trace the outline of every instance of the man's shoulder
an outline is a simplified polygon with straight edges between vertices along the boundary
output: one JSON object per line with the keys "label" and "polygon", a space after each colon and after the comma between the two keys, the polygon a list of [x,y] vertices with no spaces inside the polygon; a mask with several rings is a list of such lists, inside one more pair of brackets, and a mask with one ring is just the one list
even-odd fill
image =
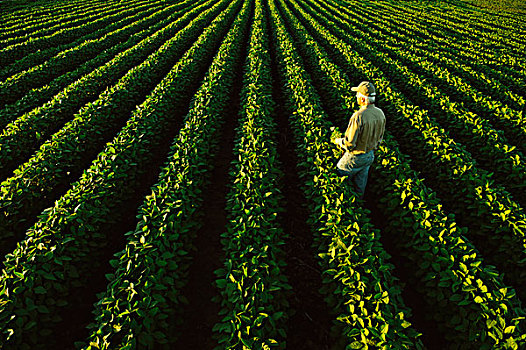
{"label": "man's shoulder", "polygon": [[352,117],[357,118],[363,115],[364,115],[364,112],[366,115],[367,108],[361,108],[359,109],[354,112],[351,118],[352,118]]}
{"label": "man's shoulder", "polygon": [[361,110],[358,110],[354,112],[349,119],[352,121],[353,120],[355,120],[361,116]]}
{"label": "man's shoulder", "polygon": [[368,108],[361,108],[354,112],[352,116],[351,115],[351,120],[356,119],[354,120],[360,121],[364,119],[362,118],[369,119],[379,119],[377,118],[385,119],[385,115],[381,109],[375,106],[371,106]]}
{"label": "man's shoulder", "polygon": [[377,112],[384,114],[383,113],[382,109],[381,109],[378,107],[374,105],[375,106],[372,106],[371,110]]}
{"label": "man's shoulder", "polygon": [[375,106],[370,106],[372,107],[361,110],[361,114],[367,115],[368,116],[381,117],[385,118],[385,116],[382,110],[379,108]]}

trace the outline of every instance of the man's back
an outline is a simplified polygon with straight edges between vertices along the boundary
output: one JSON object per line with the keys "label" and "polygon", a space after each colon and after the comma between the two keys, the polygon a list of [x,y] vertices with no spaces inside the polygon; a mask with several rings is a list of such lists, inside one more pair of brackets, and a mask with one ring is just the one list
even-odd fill
{"label": "man's back", "polygon": [[361,154],[376,149],[383,138],[386,120],[383,111],[372,104],[365,106],[363,106],[357,111],[353,115],[350,119],[349,124],[345,133],[346,143],[350,151],[354,154]]}

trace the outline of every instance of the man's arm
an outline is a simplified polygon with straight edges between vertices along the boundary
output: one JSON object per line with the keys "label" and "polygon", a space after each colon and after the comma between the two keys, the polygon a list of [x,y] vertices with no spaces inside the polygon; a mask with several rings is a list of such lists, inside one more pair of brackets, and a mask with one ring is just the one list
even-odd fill
{"label": "man's arm", "polygon": [[341,138],[336,138],[334,141],[334,143],[338,145],[341,148],[346,151],[348,150],[347,146],[345,144],[345,138],[343,137]]}
{"label": "man's arm", "polygon": [[345,133],[344,142],[346,148],[350,150],[356,147],[356,145],[358,137],[359,126],[358,117],[356,113],[350,118],[349,123],[347,129]]}

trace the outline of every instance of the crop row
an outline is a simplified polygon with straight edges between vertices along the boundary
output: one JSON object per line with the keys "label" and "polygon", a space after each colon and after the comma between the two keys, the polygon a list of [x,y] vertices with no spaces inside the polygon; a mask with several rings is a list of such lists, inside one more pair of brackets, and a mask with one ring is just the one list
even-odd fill
{"label": "crop row", "polygon": [[[522,20],[515,14],[503,11],[495,12],[489,12],[487,11],[479,13],[472,13],[473,10],[477,11],[476,6],[471,7],[469,5],[464,7],[472,11],[465,11],[461,8],[458,9],[461,11],[456,11],[452,13],[459,20],[458,24],[463,25],[469,25],[474,28],[483,29],[485,28],[494,31],[501,31],[507,35],[507,40],[514,35],[519,42],[526,43],[526,36],[524,30],[517,30],[519,25],[524,22],[524,17]],[[462,2],[457,1],[454,5],[462,7]]]}
{"label": "crop row", "polygon": [[[108,24],[104,25],[88,34],[86,34],[73,41],[55,46],[47,46],[39,50],[33,52],[29,52],[26,56],[7,65],[0,66],[0,79],[6,79],[15,74],[28,70],[45,62],[60,53],[76,47],[87,41],[96,39],[123,26],[122,20],[126,23],[132,19],[133,12],[129,12],[127,17],[125,13],[121,20],[116,18]],[[0,101],[3,105],[4,102]]]}
{"label": "crop row", "polygon": [[[392,26],[387,27],[383,24],[374,25],[366,27],[358,21],[349,19],[357,13],[346,11],[345,13],[325,2],[316,1],[317,8],[321,4],[331,11],[331,17],[342,30],[352,30],[364,37],[370,45],[375,47],[377,51],[388,53],[394,59],[402,62],[420,75],[427,78],[428,83],[437,86],[455,100],[464,103],[466,107],[480,114],[480,116],[488,119],[498,125],[510,124],[509,130],[513,127],[520,129],[524,121],[520,110],[524,105],[524,98],[511,93],[495,82],[490,82],[491,88],[499,91],[500,98],[507,97],[512,108],[502,101],[496,101],[485,96],[490,87],[486,87],[479,91],[457,75],[458,67],[454,59],[447,59],[433,52],[429,47],[421,49],[414,44],[413,33],[402,32]],[[370,38],[381,39],[383,45],[379,45]],[[522,131],[510,131],[511,135],[521,135]],[[471,69],[470,74],[480,74]],[[439,62],[445,64],[444,68],[440,67]],[[473,67],[478,70],[479,64]],[[458,60],[458,53],[454,58]],[[469,57],[473,63],[473,56]],[[519,144],[519,140],[513,140]]]}
{"label": "crop row", "polygon": [[200,225],[202,213],[199,208],[205,199],[203,190],[208,182],[223,116],[229,99],[229,90],[233,83],[235,66],[238,60],[245,35],[239,35],[246,31],[250,17],[250,2],[245,2],[244,6],[225,39],[209,69],[201,86],[194,96],[193,101],[182,128],[171,146],[167,163],[163,167],[158,181],[138,211],[139,221],[134,231],[129,233],[125,249],[117,254],[111,263],[116,270],[109,276],[108,288],[96,304],[95,322],[88,327],[92,330],[89,340],[80,347],[84,349],[137,348],[155,348],[174,341],[174,328],[180,321],[178,308],[186,301],[181,292],[187,278],[190,252],[193,246],[192,239]]}
{"label": "crop row", "polygon": [[[456,18],[460,11],[449,11],[439,15],[435,14],[427,18],[422,19],[422,23],[426,24],[440,33],[446,33],[454,41],[461,41],[466,37],[470,37],[465,46],[470,47],[479,52],[496,56],[500,52],[503,57],[500,58],[510,59],[522,57],[519,50],[524,49],[524,43],[520,43],[515,32],[515,40],[508,40],[508,38],[502,36],[503,31],[495,31],[493,27],[487,28],[484,30],[479,30],[473,25],[466,25]],[[406,9],[402,8],[403,12],[407,13]],[[500,51],[505,48],[504,52]]]}
{"label": "crop row", "polygon": [[371,185],[375,194],[381,202],[377,209],[382,212],[388,225],[382,232],[397,238],[397,249],[410,260],[411,265],[406,267],[414,273],[415,285],[427,304],[427,312],[437,323],[444,338],[454,344],[450,348],[507,349],[519,349],[526,344],[526,325],[524,321],[526,314],[514,288],[507,283],[503,274],[487,263],[476,247],[465,236],[470,234],[465,228],[458,227],[453,215],[446,213],[436,194],[419,179],[417,173],[410,168],[409,163],[399,151],[391,135],[386,135],[386,144],[377,151],[378,160],[376,168],[380,171],[374,173],[377,178]]}
{"label": "crop row", "polygon": [[[480,55],[481,60],[490,61],[498,66],[505,65],[510,66],[516,64],[515,60],[521,57],[517,50],[513,50],[510,45],[504,48],[505,41],[501,39],[496,41],[492,39],[481,38],[479,32],[473,31],[465,34],[470,36],[470,41],[465,40],[466,36],[458,34],[460,29],[461,31],[466,24],[461,24],[462,20],[457,22],[452,21],[445,25],[440,23],[445,15],[445,11],[439,10],[432,13],[425,13],[420,9],[409,6],[402,6],[395,4],[389,4],[384,2],[378,6],[371,7],[366,11],[369,15],[379,10],[388,11],[386,18],[388,21],[390,16],[395,16],[399,18],[402,26],[408,24],[415,25],[415,30],[421,27],[426,27],[425,32],[429,32],[432,36],[443,37],[449,37],[451,45],[459,48],[461,53],[466,52],[472,52],[478,56]],[[495,29],[496,25],[491,28],[487,28],[485,32],[489,32]],[[495,33],[503,34],[502,30],[495,30]],[[423,34],[415,32],[415,36],[419,36]],[[361,9],[361,4],[356,7]],[[516,37],[517,31],[514,32]],[[456,12],[455,10],[450,12]],[[439,14],[438,12],[444,12]]]}
{"label": "crop row", "polygon": [[[148,97],[134,112],[132,117],[118,135],[109,143],[67,193],[42,213],[38,221],[27,233],[27,238],[19,244],[13,253],[6,256],[5,267],[0,283],[3,293],[0,300],[3,308],[0,314],[4,343],[21,350],[48,341],[52,343],[54,327],[60,320],[60,315],[73,306],[68,303],[78,289],[86,285],[86,277],[97,264],[97,260],[108,241],[102,228],[118,220],[120,206],[135,192],[140,175],[148,170],[147,164],[153,151],[178,123],[172,111],[183,107],[192,94],[192,86],[201,75],[233,20],[240,5],[239,1],[230,4],[203,32],[197,40]],[[203,16],[209,16],[212,11],[202,12]]]}
{"label": "crop row", "polygon": [[78,1],[73,1],[59,5],[55,1],[50,1],[47,3],[41,2],[38,7],[31,7],[26,9],[6,11],[7,13],[1,18],[0,25],[3,28],[9,29],[13,27],[21,27],[25,25],[29,25],[42,20],[40,19],[50,14],[61,15],[65,13],[73,11],[77,8],[83,8],[91,5],[94,3],[83,0],[76,0]]}
{"label": "crop row", "polygon": [[[388,228],[385,233],[406,244],[398,246],[402,254],[409,256],[420,280],[416,285],[422,286],[421,291],[432,306],[440,305],[437,309],[431,307],[433,315],[444,329],[443,333],[448,340],[461,344],[468,342],[476,342],[487,347],[507,341],[506,333],[510,334],[510,344],[522,342],[518,318],[524,315],[513,289],[505,287],[501,276],[490,267],[485,267],[482,260],[471,243],[467,242],[462,235],[465,230],[457,227],[453,216],[446,216],[431,190],[424,185],[399,151],[395,141],[387,131],[384,144],[375,152],[379,159],[375,162],[377,171],[374,175],[375,195],[383,205],[380,209],[388,218]],[[292,33],[296,34],[298,47],[303,51],[305,60],[315,73],[320,86],[324,87],[322,91],[327,105],[332,106],[337,119],[346,117],[345,109],[337,106],[352,106],[353,97],[350,91],[351,84],[345,73],[332,63],[324,51],[282,4],[282,11],[286,13]]]}
{"label": "crop row", "polygon": [[[92,40],[88,40],[77,46],[68,50],[63,51],[45,62],[13,75],[4,80],[0,85],[0,97],[5,105],[16,102],[32,88],[44,86],[48,84],[51,80],[74,69],[74,68],[96,56],[105,50],[114,46],[138,31],[147,27],[160,20],[167,9],[163,1],[149,3],[142,11],[133,14],[119,21],[121,26],[117,29],[106,34],[100,38]],[[137,21],[139,18],[149,18],[149,21]]]}
{"label": "crop row", "polygon": [[388,256],[379,242],[378,231],[372,227],[366,212],[350,187],[344,184],[344,180],[335,174],[333,160],[338,154],[330,144],[331,131],[326,120],[327,116],[321,107],[319,98],[302,66],[298,55],[275,6],[274,2],[270,2],[272,28],[287,104],[295,136],[298,158],[303,160],[298,163],[300,177],[304,182],[303,187],[310,211],[309,223],[315,236],[315,242],[323,271],[324,293],[327,301],[335,314],[343,345],[355,348],[381,347],[386,348],[422,348],[422,343],[417,338],[418,334],[406,319],[411,314],[401,299],[400,290],[391,274],[393,265],[388,262]]}
{"label": "crop row", "polygon": [[287,316],[287,290],[291,288],[283,274],[284,253],[281,247],[284,243],[285,235],[280,223],[283,199],[280,189],[279,182],[282,175],[276,147],[277,128],[273,118],[272,82],[271,77],[269,47],[264,10],[261,1],[255,0],[255,14],[250,37],[241,98],[241,105],[234,149],[234,159],[231,166],[232,181],[227,199],[228,220],[221,240],[225,254],[224,267],[216,271],[221,307],[220,313],[221,321],[214,326],[214,335],[218,342],[217,349],[242,349],[285,348]]}
{"label": "crop row", "polygon": [[[49,71],[42,72],[42,66],[50,67],[51,60],[41,66],[37,66],[26,72],[24,76],[28,75],[32,76],[31,85],[26,85],[24,90],[28,90],[22,98],[0,110],[0,129],[17,118],[46,102],[51,102],[55,96],[72,84],[112,61],[112,69],[117,69],[118,64],[115,58],[124,52],[136,45],[149,36],[153,37],[156,32],[172,23],[186,11],[191,9],[189,0],[176,5],[167,7],[169,16],[163,19],[162,17],[168,15],[163,10],[155,12],[148,16],[144,13],[141,20],[116,30],[125,32],[129,29],[135,29],[126,41],[119,41],[119,35],[108,42],[112,45],[104,51],[102,47],[95,57],[79,66],[69,64],[70,60],[61,62],[61,66],[66,66],[69,71],[48,82],[49,78],[44,80],[45,85],[31,89],[32,85],[41,85],[33,83],[42,77],[51,75]],[[115,81],[107,70],[104,74],[105,80],[95,79],[106,86]],[[79,109],[83,103],[84,99],[80,99],[76,102]],[[88,98],[98,93],[82,95]],[[120,71],[122,75],[128,69],[124,68]],[[77,47],[67,51],[78,51]],[[60,99],[65,103],[65,96]],[[194,7],[200,4],[196,1]],[[68,55],[64,52],[62,57]],[[99,88],[99,93],[103,90]],[[130,60],[129,64],[133,64]],[[38,72],[40,74],[32,74]]]}
{"label": "crop row", "polygon": [[[142,63],[131,70],[115,85],[103,92],[96,101],[85,106],[63,127],[41,146],[39,150],[25,163],[15,170],[13,176],[2,182],[0,206],[4,210],[1,219],[2,234],[4,239],[16,239],[28,216],[35,215],[48,205],[49,199],[57,188],[64,186],[86,166],[89,161],[113,135],[128,117],[130,112],[165,75],[184,52],[189,43],[193,42],[207,24],[227,5],[223,1],[212,6],[210,2],[198,6],[185,14],[156,35],[145,39],[138,49],[162,46]],[[18,152],[15,157],[11,151],[2,161],[6,165],[19,159],[24,145],[29,152],[32,148],[31,139],[47,136],[45,132],[54,128],[52,122],[60,125],[60,115],[53,114],[52,109],[44,114],[30,113],[27,121],[23,124],[17,122],[16,136],[21,136],[25,130],[23,140],[14,138],[2,138],[3,144],[2,151],[9,151],[9,140]],[[90,87],[82,79],[73,87],[79,87],[78,94]],[[141,54],[136,58],[131,54],[131,60],[136,63],[138,58],[145,59]],[[185,27],[181,29],[195,14],[200,14]],[[63,102],[60,97],[56,99],[59,109]],[[103,75],[96,75],[90,80],[94,82]],[[114,67],[111,63],[106,66]]]}
{"label": "crop row", "polygon": [[[365,45],[361,40],[355,40],[351,42],[355,50],[371,52],[368,59],[384,72],[388,72],[393,79],[394,86],[404,93],[413,103],[427,107],[431,116],[441,124],[433,123],[437,127],[441,126],[447,129],[454,139],[464,145],[473,155],[477,160],[481,167],[494,173],[495,179],[513,193],[520,203],[525,203],[524,188],[526,181],[526,168],[523,154],[517,150],[515,146],[508,144],[506,138],[494,129],[480,116],[470,111],[473,107],[461,103],[451,102],[450,94],[443,93],[435,86],[440,85],[434,73],[427,73],[429,79],[422,79],[423,71],[416,74],[407,68],[408,62],[419,60],[421,66],[423,61],[413,56],[407,51],[401,52],[395,48],[395,59],[391,58],[389,54],[381,52],[390,45],[386,40],[382,40],[382,45],[374,45],[372,38],[383,38],[378,34],[370,35],[355,27],[351,27],[355,32],[360,34],[369,45]],[[522,144],[517,136],[511,138],[517,145]],[[345,30],[352,29],[348,25]],[[426,63],[426,67],[431,65]]]}
{"label": "crop row", "polygon": [[[489,61],[480,56],[480,52],[473,50],[467,50],[466,46],[448,39],[448,36],[440,32],[436,33],[429,31],[430,27],[423,24],[416,17],[410,20],[403,17],[403,13],[392,11],[387,12],[381,9],[369,11],[367,19],[382,13],[383,17],[382,25],[384,29],[383,34],[393,36],[399,33],[405,34],[408,40],[400,43],[402,47],[409,49],[420,48],[427,50],[437,63],[446,62],[449,66],[453,65],[465,77],[472,80],[473,84],[481,84],[486,87],[483,92],[507,103],[511,106],[515,105],[510,101],[515,101],[523,106],[523,100],[520,95],[520,81],[513,79],[511,75],[505,75],[496,69],[495,62]],[[498,86],[503,86],[508,88],[498,90]],[[351,13],[348,8],[347,13]]]}
{"label": "crop row", "polygon": [[[519,349],[526,346],[526,314],[518,297],[525,299],[526,215],[518,203],[524,203],[524,166],[521,130],[498,131],[482,116],[511,115],[520,127],[522,115],[513,103],[524,107],[524,98],[514,89],[500,106],[483,88],[502,88],[505,81],[489,82],[488,68],[478,75],[476,62],[469,68],[424,47],[407,32],[416,19],[404,20],[403,29],[393,27],[404,8],[394,3],[389,22],[366,25],[353,19],[359,12],[342,0],[208,0],[176,2],[164,1],[109,3],[101,20],[118,6],[126,9],[108,25],[83,32],[81,13],[95,8],[82,1],[59,7],[55,19],[77,23],[70,33],[64,23],[49,29],[36,23],[15,28],[41,31],[36,46],[57,39],[57,46],[34,53],[31,47],[22,59],[2,68],[8,79],[0,85],[0,95],[11,99],[0,114],[7,127],[0,135],[0,179],[11,176],[0,184],[1,253],[8,252],[0,280],[0,346],[7,349],[62,348],[63,340],[57,336],[80,309],[85,295],[95,296],[97,285],[92,285],[112,252],[116,251],[105,292],[98,295],[89,337],[75,345],[85,350],[121,348],[171,348],[181,337],[179,325],[185,320],[183,288],[187,282],[195,235],[202,225],[202,211],[221,132],[226,114],[238,111],[229,107],[234,83],[245,58],[241,103],[227,205],[228,219],[221,241],[226,255],[223,268],[216,270],[220,319],[213,329],[218,348],[286,348],[289,285],[282,271],[285,264],[281,177],[272,89],[281,88],[298,158],[297,167],[309,214],[308,221],[322,273],[323,293],[332,313],[334,345],[349,348],[424,349],[418,330],[410,324],[412,310],[403,303],[401,284],[365,205],[355,194],[349,181],[336,175],[334,162],[342,153],[329,141],[337,136],[333,124],[343,124],[354,106],[353,82],[372,80],[380,91],[380,106],[386,113],[389,124],[369,181],[370,204],[384,235],[391,236],[402,268],[409,272],[408,287],[416,289],[426,305],[418,314],[431,316],[448,348]],[[467,18],[459,13],[447,13],[429,32],[443,41]],[[494,44],[495,52],[504,48],[493,31],[479,36],[461,55]],[[524,45],[519,39],[505,59],[511,67],[523,61],[513,53]],[[127,235],[122,227],[139,205],[136,227]],[[388,5],[374,4],[364,18],[372,18]],[[24,12],[30,19],[51,9],[51,2],[45,8]],[[271,65],[277,65],[279,80],[272,82]],[[514,78],[503,70],[490,76]],[[152,177],[166,158],[156,183]],[[420,7],[407,5],[413,16]],[[469,36],[475,27],[460,31]],[[462,39],[452,35],[455,46]]]}
{"label": "crop row", "polygon": [[[448,59],[436,53],[432,54],[427,53],[433,48],[419,49],[415,47],[409,48],[404,44],[400,45],[399,41],[406,42],[409,36],[393,35],[393,39],[387,40],[383,33],[394,32],[390,29],[385,29],[380,25],[378,30],[369,31],[376,38],[383,39],[384,46],[375,45],[379,51],[384,51],[394,58],[402,62],[422,78],[424,78],[452,98],[461,103],[456,105],[454,109],[468,109],[478,114],[480,118],[500,129],[504,130],[511,140],[521,149],[525,149],[523,145],[526,138],[526,123],[521,111],[524,107],[524,98],[510,92],[506,85],[492,83],[491,87],[479,91],[459,76],[457,68],[452,68],[458,58],[458,54]],[[487,89],[498,93],[498,100],[487,95]],[[474,65],[474,69],[469,70],[470,75],[478,76],[478,65]],[[449,67],[440,67],[439,61],[445,62]],[[363,25],[357,24],[352,30],[358,30]]]}
{"label": "crop row", "polygon": [[[73,10],[69,9],[66,11],[62,10],[58,5],[57,10],[54,14],[55,18],[44,15],[38,15],[39,19],[36,20],[27,18],[17,23],[13,22],[7,23],[0,23],[0,27],[3,31],[0,35],[0,41],[10,36],[24,35],[45,27],[53,27],[58,23],[57,18],[61,18],[65,14],[64,12],[68,13],[72,15],[71,19],[76,19],[82,17],[82,14],[85,13],[102,8],[105,4],[101,2],[93,2],[89,3],[85,3],[82,5],[77,5]],[[108,1],[108,6],[112,6],[115,4]],[[18,16],[19,20],[25,16]]]}
{"label": "crop row", "polygon": [[[447,132],[434,126],[427,112],[411,104],[392,84],[380,70],[357,53],[350,50],[349,45],[333,35],[299,7],[294,5],[294,10],[301,14],[300,20],[315,36],[335,53],[334,57],[337,63],[342,63],[354,80],[362,80],[366,77],[374,82],[383,95],[382,106],[390,117],[390,129],[396,136],[411,140],[411,144],[404,144],[403,151],[411,156],[413,163],[418,165],[417,169],[423,174],[448,208],[454,212],[458,213],[457,217],[463,225],[468,226],[473,234],[481,237],[477,241],[477,247],[485,252],[487,259],[507,273],[510,280],[518,286],[523,279],[522,275],[526,245],[524,238],[524,229],[526,225],[525,215],[521,207],[510,198],[509,194],[500,186],[494,184],[490,174],[477,168],[469,153],[447,136]],[[332,27],[340,37],[349,39],[350,35]],[[461,215],[472,210],[476,211],[477,215]],[[327,28],[332,28],[330,23],[324,22]]]}
{"label": "crop row", "polygon": [[[97,30],[102,29],[115,22],[127,17],[132,14],[138,12],[137,8],[127,8],[127,6],[122,6],[125,8],[109,12],[107,15],[97,20],[76,27],[63,29],[49,35],[34,39],[32,39],[16,44],[8,46],[0,50],[0,67],[3,67],[39,50],[46,49],[69,43],[74,41]],[[148,2],[139,2],[137,5],[148,6]]]}
{"label": "crop row", "polygon": [[[420,11],[412,17],[415,28],[411,30],[417,38],[419,37],[427,41],[429,37],[424,34],[431,30],[431,34],[430,38],[442,37],[439,42],[444,42],[444,45],[436,46],[437,49],[449,51],[453,55],[452,58],[462,59],[462,56],[468,65],[477,64],[483,64],[492,71],[505,74],[516,78],[522,76],[526,73],[522,64],[517,61],[520,54],[515,54],[516,57],[510,57],[509,46],[495,50],[487,43],[479,43],[474,46],[471,40],[466,41],[464,35],[455,39],[456,31],[451,29],[442,27],[436,30],[432,30],[435,22],[438,16],[434,16],[430,19],[426,21],[419,15]],[[407,15],[407,8],[397,10],[392,7],[386,8],[382,6],[384,14],[386,10],[391,14],[396,16],[394,24],[400,26],[406,21]],[[477,33],[471,33],[470,36],[476,37]],[[478,60],[472,60],[475,56]],[[503,36],[501,32],[500,36]]]}
{"label": "crop row", "polygon": [[524,34],[521,35],[516,29],[518,23],[514,17],[504,13],[497,13],[473,14],[473,12],[465,11],[455,11],[447,15],[452,17],[452,19],[457,21],[457,25],[462,26],[468,26],[473,29],[479,30],[483,30],[502,33],[506,35],[506,40],[509,40],[514,35],[517,40],[524,43]]}
{"label": "crop row", "polygon": [[84,9],[78,9],[74,12],[55,19],[59,21],[58,24],[54,25],[48,22],[41,22],[34,26],[25,26],[22,30],[10,31],[4,31],[2,37],[5,36],[7,37],[0,40],[0,45],[5,47],[29,40],[34,40],[40,37],[51,35],[59,30],[83,25],[91,21],[94,21],[116,12],[120,9],[126,7],[133,7],[137,1],[130,1],[126,2],[122,2],[117,5],[113,4],[100,4],[92,8]]}
{"label": "crop row", "polygon": [[[5,128],[0,136],[0,140],[4,146],[0,151],[0,156],[3,166],[1,177],[5,176],[7,171],[12,167],[8,166],[17,160],[28,156],[37,145],[48,137],[50,133],[59,128],[70,115],[76,112],[87,102],[102,92],[98,100],[92,103],[96,106],[104,105],[112,107],[106,100],[112,95],[121,90],[124,82],[133,83],[128,77],[146,70],[159,69],[142,62],[150,55],[150,59],[154,59],[152,55],[159,56],[167,47],[166,42],[182,29],[187,26],[181,34],[188,40],[197,34],[198,29],[189,30],[197,24],[195,20],[190,24],[193,18],[202,12],[205,7],[202,3],[190,10],[184,9],[178,11],[179,18],[127,50],[122,52],[106,64],[66,87],[50,101],[43,106],[26,113]],[[180,52],[190,44],[180,41],[175,52]],[[109,86],[117,80],[121,81],[109,91],[104,89]],[[148,83],[144,82],[140,89],[144,90]],[[148,74],[141,73],[149,81]],[[128,105],[131,99],[127,97]],[[169,61],[170,57],[163,58]],[[172,39],[169,43],[175,43]],[[81,109],[80,114],[85,113]]]}
{"label": "crop row", "polygon": [[[457,47],[446,37],[433,37],[433,41],[428,45],[425,34],[419,34],[420,28],[411,28],[403,30],[398,17],[394,17],[391,21],[386,21],[366,27],[352,17],[357,15],[356,11],[340,9],[330,5],[330,1],[324,2],[317,2],[317,4],[329,9],[331,15],[336,15],[343,24],[354,29],[362,27],[361,31],[366,32],[389,45],[389,51],[395,51],[402,52],[410,58],[404,63],[409,64],[414,68],[425,67],[421,71],[425,73],[432,73],[436,76],[434,84],[442,82],[441,87],[450,89],[449,94],[460,100],[470,104],[483,114],[492,113],[497,117],[509,109],[509,116],[500,116],[500,118],[512,118],[520,121],[520,117],[514,110],[521,110],[525,103],[524,97],[509,91],[508,84],[501,84],[485,77],[480,71],[483,67],[477,55],[472,52],[463,54],[462,47]],[[462,79],[460,75],[469,79],[474,79],[481,85],[479,90]],[[463,55],[468,61],[472,68],[467,67],[465,63],[460,65],[459,60]],[[486,96],[493,94],[497,99]],[[446,56],[445,50],[450,51]],[[387,48],[379,47],[384,50]]]}
{"label": "crop row", "polygon": [[[55,130],[63,123],[65,118],[76,112],[86,102],[101,92],[109,85],[121,78],[121,83],[113,86],[112,90],[119,90],[123,80],[134,74],[138,74],[137,70],[144,73],[144,69],[153,69],[143,62],[151,53],[150,60],[161,54],[166,48],[165,42],[170,39],[192,20],[197,15],[207,6],[201,5],[189,11],[184,9],[177,12],[182,16],[175,21],[158,31],[151,36],[142,40],[136,45],[120,54],[112,60],[69,86],[42,107],[25,114],[4,130],[1,136],[2,143],[5,147],[0,156],[5,170],[10,161],[28,155],[40,139],[45,139],[51,131]],[[187,35],[186,40],[197,34],[198,28],[190,32],[191,25],[178,35]],[[114,91],[104,91],[103,94],[105,98],[114,93]],[[184,49],[184,45],[179,42],[179,52]],[[106,103],[108,101],[99,101],[94,104]],[[141,89],[146,89],[147,83]],[[127,72],[123,78],[120,77]]]}

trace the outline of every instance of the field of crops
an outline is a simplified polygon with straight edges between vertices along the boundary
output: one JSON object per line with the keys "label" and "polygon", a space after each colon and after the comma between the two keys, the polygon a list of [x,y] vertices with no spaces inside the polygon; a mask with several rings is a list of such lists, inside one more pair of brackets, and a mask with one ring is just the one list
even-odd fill
{"label": "field of crops", "polygon": [[[32,1],[0,1],[0,250],[3,261],[0,279],[0,349],[419,349],[526,349],[526,63],[526,13],[511,6],[493,8],[482,1],[236,0],[46,0]],[[364,201],[357,198],[350,183],[337,175],[335,165],[342,153],[331,141],[358,107],[352,87],[364,80],[373,81],[381,97],[377,104],[387,115],[386,133],[371,170]]]}

